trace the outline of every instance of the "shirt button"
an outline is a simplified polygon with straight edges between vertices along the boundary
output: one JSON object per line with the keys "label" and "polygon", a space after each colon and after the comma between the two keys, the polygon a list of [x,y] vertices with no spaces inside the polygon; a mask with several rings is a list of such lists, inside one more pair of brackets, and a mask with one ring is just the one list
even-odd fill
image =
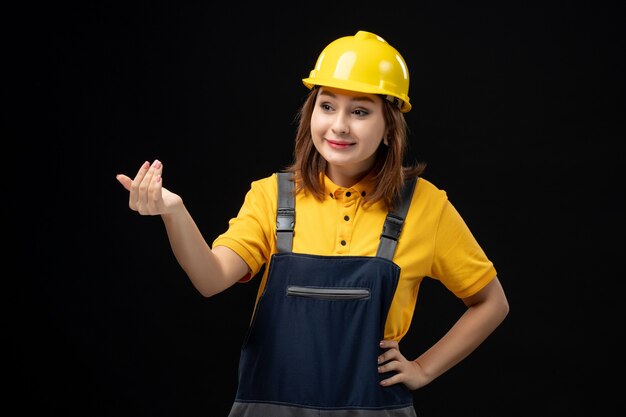
{"label": "shirt button", "polygon": [[346,241],[344,240],[343,240],[340,242],[342,246],[345,246],[346,245]]}
{"label": "shirt button", "polygon": [[362,191],[361,194],[362,197],[365,197],[366,193],[365,191]]}
{"label": "shirt button", "polygon": [[350,219],[350,218],[347,214],[345,217],[344,215],[344,220],[347,221],[351,220]]}
{"label": "shirt button", "polygon": [[332,192],[329,193],[329,194],[331,198],[334,198],[334,196]]}
{"label": "shirt button", "polygon": [[349,192],[346,192],[345,196],[346,194],[346,197],[350,197],[351,196],[351,192],[347,191]]}

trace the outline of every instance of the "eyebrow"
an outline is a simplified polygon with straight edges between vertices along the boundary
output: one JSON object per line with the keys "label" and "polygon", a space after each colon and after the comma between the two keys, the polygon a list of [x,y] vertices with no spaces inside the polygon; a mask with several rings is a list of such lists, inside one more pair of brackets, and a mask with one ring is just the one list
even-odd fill
{"label": "eyebrow", "polygon": [[[370,96],[356,96],[352,98],[351,97],[351,101],[363,101],[372,103],[376,103],[375,102]],[[333,98],[337,98],[337,95],[332,92],[325,90],[321,90],[323,91],[320,91],[319,95],[325,95],[329,96]]]}

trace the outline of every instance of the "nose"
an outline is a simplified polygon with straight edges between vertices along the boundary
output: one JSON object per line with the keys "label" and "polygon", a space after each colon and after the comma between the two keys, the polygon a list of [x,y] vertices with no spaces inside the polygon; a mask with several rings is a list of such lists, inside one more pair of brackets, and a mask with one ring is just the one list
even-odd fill
{"label": "nose", "polygon": [[332,124],[331,128],[334,133],[338,135],[344,135],[350,133],[349,121],[349,117],[342,112],[338,112]]}

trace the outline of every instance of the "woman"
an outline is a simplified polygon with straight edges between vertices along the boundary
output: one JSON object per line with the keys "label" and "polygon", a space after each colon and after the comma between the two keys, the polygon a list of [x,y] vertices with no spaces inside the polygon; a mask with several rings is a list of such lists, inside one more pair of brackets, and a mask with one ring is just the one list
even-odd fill
{"label": "woman", "polygon": [[[250,328],[241,351],[238,389],[230,416],[415,416],[411,391],[425,386],[469,355],[501,324],[510,308],[494,267],[444,192],[422,177],[425,165],[403,166],[408,134],[404,114],[410,110],[408,69],[402,56],[380,36],[364,31],[332,41],[321,53],[314,68],[303,82],[311,91],[300,110],[292,164],[285,171],[254,181],[237,216],[230,220],[228,230],[208,245],[179,196],[161,186],[162,162],[144,163],[133,179],[120,173],[116,178],[129,192],[129,207],[143,215],[159,215],[163,219],[173,252],[197,290],[207,298],[254,276],[264,268]],[[410,327],[420,283],[426,276],[439,280],[468,307],[440,340],[416,358],[405,358],[398,345]]]}

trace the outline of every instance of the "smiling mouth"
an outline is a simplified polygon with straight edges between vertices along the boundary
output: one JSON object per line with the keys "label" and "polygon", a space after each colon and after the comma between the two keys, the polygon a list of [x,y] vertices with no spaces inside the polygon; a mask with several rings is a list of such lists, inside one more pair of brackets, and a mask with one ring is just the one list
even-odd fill
{"label": "smiling mouth", "polygon": [[327,138],[327,142],[332,148],[339,149],[344,149],[349,147],[355,144],[356,143],[345,142],[341,142],[329,140]]}

